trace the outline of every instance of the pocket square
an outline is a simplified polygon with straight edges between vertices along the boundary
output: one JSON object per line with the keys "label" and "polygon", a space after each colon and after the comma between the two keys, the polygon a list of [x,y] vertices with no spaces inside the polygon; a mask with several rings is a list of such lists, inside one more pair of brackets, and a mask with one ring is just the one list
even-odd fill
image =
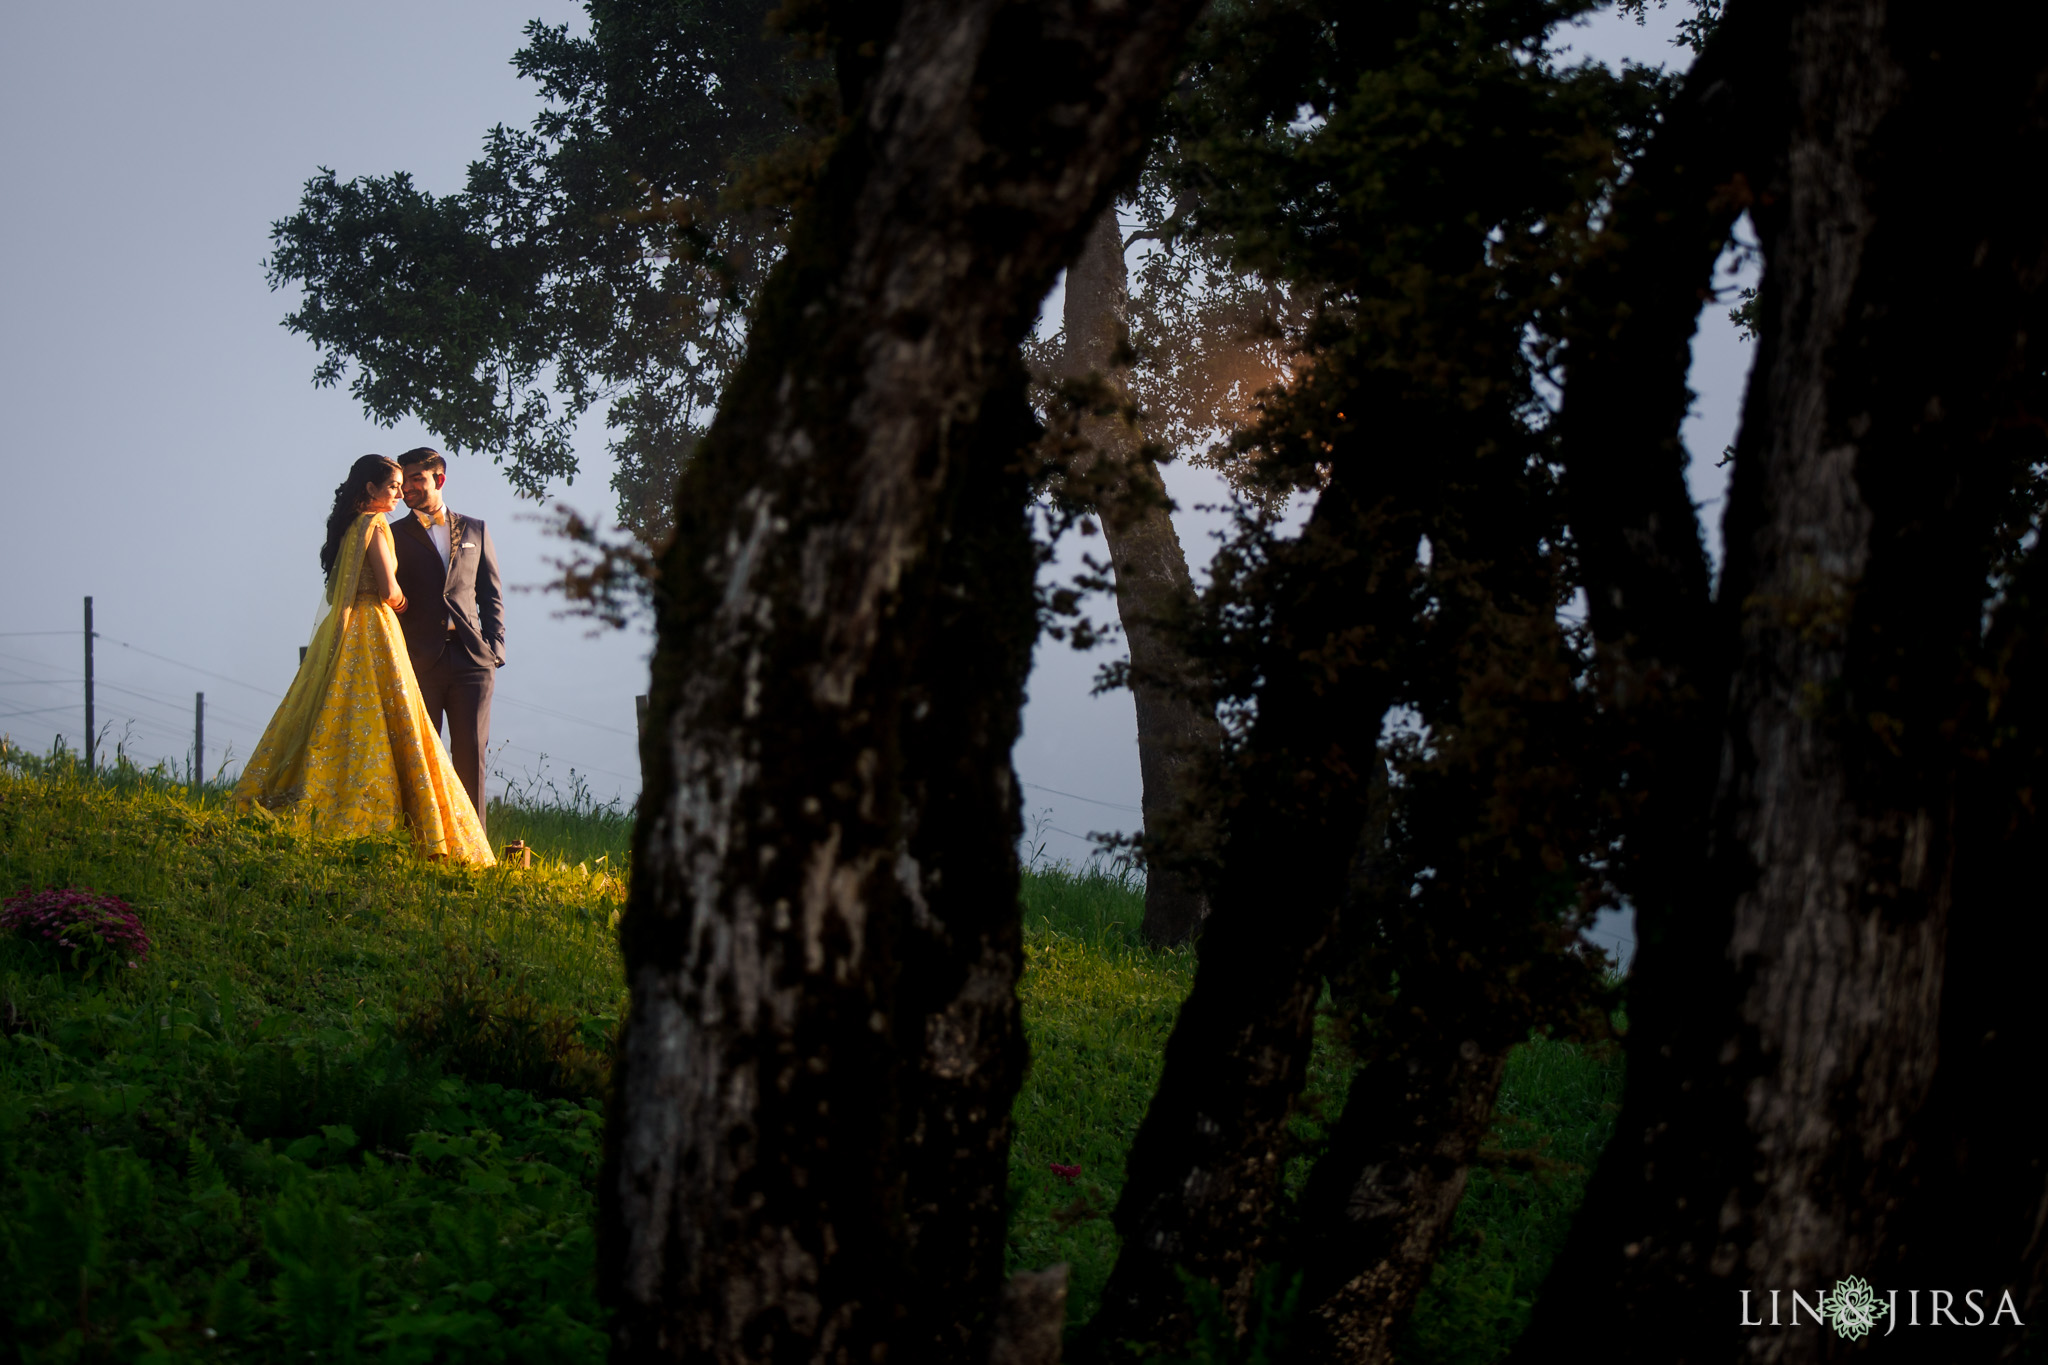
{"label": "pocket square", "polygon": [[472,549],[476,547],[474,542],[463,542],[459,548],[466,549]]}

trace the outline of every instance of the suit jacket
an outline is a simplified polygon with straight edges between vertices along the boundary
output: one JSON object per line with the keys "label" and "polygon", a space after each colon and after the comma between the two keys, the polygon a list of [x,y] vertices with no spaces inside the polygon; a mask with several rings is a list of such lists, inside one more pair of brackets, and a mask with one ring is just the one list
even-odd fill
{"label": "suit jacket", "polygon": [[450,555],[446,569],[431,537],[410,510],[392,525],[398,584],[407,601],[407,610],[398,616],[415,672],[438,660],[444,651],[453,649],[477,665],[503,666],[505,637],[501,582],[493,545],[484,522],[447,509]]}

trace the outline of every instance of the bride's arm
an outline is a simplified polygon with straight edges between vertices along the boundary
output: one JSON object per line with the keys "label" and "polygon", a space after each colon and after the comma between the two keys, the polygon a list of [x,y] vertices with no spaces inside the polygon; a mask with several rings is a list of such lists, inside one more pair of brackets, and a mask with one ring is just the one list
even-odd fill
{"label": "bride's arm", "polygon": [[395,610],[401,612],[405,610],[406,602],[397,584],[395,558],[388,533],[378,535],[377,528],[371,527],[371,542],[366,551],[363,573],[362,589],[376,594]]}

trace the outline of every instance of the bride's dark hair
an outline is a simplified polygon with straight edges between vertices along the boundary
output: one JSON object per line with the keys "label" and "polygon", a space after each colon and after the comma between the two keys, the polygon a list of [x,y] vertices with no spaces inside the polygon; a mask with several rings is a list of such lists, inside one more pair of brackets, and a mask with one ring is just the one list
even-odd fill
{"label": "bride's dark hair", "polygon": [[352,464],[346,478],[336,489],[333,507],[327,522],[326,537],[319,556],[323,575],[331,576],[343,536],[367,500],[366,485],[381,481],[389,472],[402,472],[396,462],[380,455],[370,454],[361,457]]}

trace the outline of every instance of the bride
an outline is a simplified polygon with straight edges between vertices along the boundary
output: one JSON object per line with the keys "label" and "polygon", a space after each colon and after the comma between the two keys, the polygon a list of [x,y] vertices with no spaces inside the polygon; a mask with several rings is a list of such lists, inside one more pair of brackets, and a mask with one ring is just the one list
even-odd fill
{"label": "bride", "polygon": [[382,456],[366,455],[356,461],[337,491],[319,561],[326,574],[328,611],[318,627],[286,696],[270,722],[232,793],[238,808],[267,811],[325,837],[354,837],[408,826],[422,852],[486,866],[494,862],[484,831],[426,712],[395,613],[407,605],[397,585],[395,552],[385,516],[401,497],[401,467]]}

